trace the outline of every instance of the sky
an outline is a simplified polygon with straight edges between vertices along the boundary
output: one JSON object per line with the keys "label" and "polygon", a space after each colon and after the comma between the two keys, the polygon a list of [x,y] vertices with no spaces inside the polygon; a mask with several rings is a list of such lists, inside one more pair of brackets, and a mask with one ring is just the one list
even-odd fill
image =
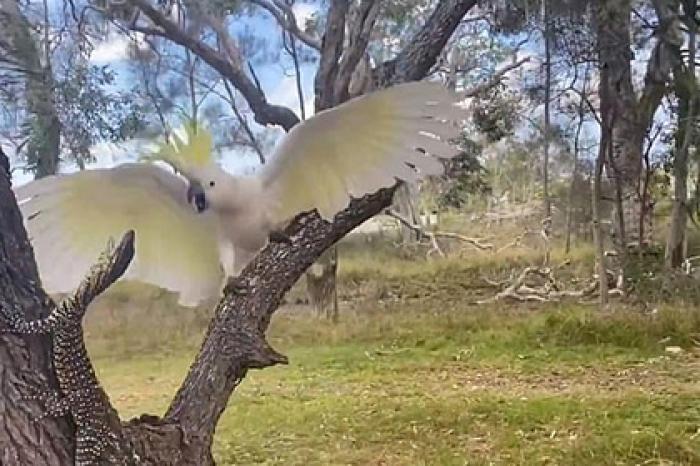
{"label": "sky", "polygon": [[[270,103],[290,107],[299,115],[299,107],[294,76],[286,75],[282,64],[269,62],[255,64],[256,73]],[[127,49],[130,40],[121,34],[113,33],[106,41],[99,43],[92,53],[91,62],[96,65],[108,65],[118,73],[118,85],[129,90],[134,78],[128,69]],[[122,144],[98,143],[91,149],[97,162],[89,164],[87,168],[104,168],[131,161],[136,161],[140,153],[139,141],[132,141]],[[220,162],[224,168],[235,174],[249,173],[259,166],[258,157],[252,150],[244,148],[227,149],[220,154]],[[276,41],[279,34],[279,27],[273,18],[263,13],[254,17],[237,18],[230,28],[234,34],[249,29],[259,34],[274,37],[271,42]],[[518,82],[520,76],[537,72],[541,66],[539,49],[541,45],[536,40],[527,43],[520,51],[518,58],[529,56],[531,60],[518,70],[509,74],[511,84]],[[302,84],[306,101],[305,109],[307,115],[313,114],[313,81],[316,68],[316,63],[304,63],[301,70]],[[300,1],[295,4],[294,9],[300,24],[316,12],[318,7],[315,0]],[[636,55],[634,65],[638,72],[636,76],[642,76],[648,52]],[[32,174],[18,170],[13,174],[16,184],[22,184],[32,180]],[[526,123],[517,128],[516,136],[524,140],[533,129]],[[599,131],[596,124],[592,123],[586,126],[587,137],[596,138]],[[542,120],[542,107],[528,110],[530,119]],[[78,167],[63,163],[60,172],[67,173],[76,171]],[[278,138],[285,133],[278,128],[267,132],[274,134]],[[499,145],[495,145],[485,152],[503,150]],[[258,132],[263,129],[249,119]],[[560,124],[565,124],[564,117],[559,114]],[[661,118],[669,119],[661,114]],[[287,62],[287,69],[291,68]]]}
{"label": "sky", "polygon": [[[272,104],[287,106],[300,115],[295,76],[286,75],[283,66],[279,63],[263,63],[255,65],[255,70],[268,101]],[[90,59],[92,64],[101,66],[108,65],[117,73],[117,87],[121,86],[128,90],[133,83],[133,75],[129,72],[127,51],[130,39],[118,33],[113,33],[104,41],[99,43],[92,52]],[[102,142],[94,145],[91,151],[97,161],[86,165],[87,169],[108,168],[122,163],[137,161],[143,147],[143,141],[130,141],[119,144]],[[237,148],[224,151],[219,154],[221,165],[227,170],[235,174],[249,173],[259,166],[258,156],[251,150],[246,148]],[[234,35],[240,30],[248,28],[256,32],[263,31],[274,31],[275,39],[279,34],[279,27],[273,18],[266,14],[239,20],[229,28]],[[305,109],[307,117],[313,114],[313,81],[316,68],[315,63],[303,63],[301,67],[302,86],[305,98]],[[299,2],[293,6],[300,25],[317,10],[316,2]],[[18,167],[13,173],[13,180],[16,185],[25,184],[33,179],[32,173],[26,173]],[[61,163],[60,173],[69,173],[79,170],[75,164]],[[271,131],[268,127],[268,132],[279,138],[285,133],[280,127]],[[255,132],[264,129],[249,119]]]}

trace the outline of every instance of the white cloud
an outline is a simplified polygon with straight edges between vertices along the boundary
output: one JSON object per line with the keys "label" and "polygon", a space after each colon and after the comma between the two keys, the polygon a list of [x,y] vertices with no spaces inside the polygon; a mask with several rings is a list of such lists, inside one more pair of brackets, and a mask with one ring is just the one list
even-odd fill
{"label": "white cloud", "polygon": [[[280,81],[278,86],[270,93],[268,101],[276,105],[281,105],[292,109],[298,116],[300,113],[300,108],[295,76],[284,76]],[[304,106],[307,118],[313,114],[314,106],[314,96],[312,86],[302,80],[302,85],[305,99]]]}
{"label": "white cloud", "polygon": [[311,18],[318,10],[318,8],[316,5],[308,3],[295,3],[292,8],[300,28],[303,28],[307,20]]}
{"label": "white cloud", "polygon": [[128,50],[130,39],[123,36],[111,36],[105,41],[100,42],[90,55],[90,60],[93,64],[102,65],[124,60],[128,58]]}
{"label": "white cloud", "polygon": [[99,42],[90,55],[90,62],[97,65],[104,65],[125,60],[129,58],[129,49],[135,45],[142,51],[150,48],[145,41],[145,36],[139,32],[130,37],[116,33],[112,33],[104,40]]}

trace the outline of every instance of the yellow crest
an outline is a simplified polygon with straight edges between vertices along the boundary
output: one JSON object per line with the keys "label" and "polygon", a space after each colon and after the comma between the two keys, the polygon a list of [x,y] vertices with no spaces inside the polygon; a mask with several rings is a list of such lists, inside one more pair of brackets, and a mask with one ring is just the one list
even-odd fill
{"label": "yellow crest", "polygon": [[145,161],[162,161],[167,163],[173,167],[176,171],[187,173],[193,169],[202,168],[213,162],[212,157],[212,135],[202,124],[192,120],[190,120],[183,125],[179,130],[173,131],[170,135],[169,141],[165,141],[158,144],[155,150],[149,154],[140,158]]}

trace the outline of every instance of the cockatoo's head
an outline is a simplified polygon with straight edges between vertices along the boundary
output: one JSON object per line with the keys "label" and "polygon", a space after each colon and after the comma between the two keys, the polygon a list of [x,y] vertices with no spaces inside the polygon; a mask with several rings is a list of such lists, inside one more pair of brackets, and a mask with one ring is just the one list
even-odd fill
{"label": "cockatoo's head", "polygon": [[182,129],[172,132],[168,141],[159,144],[156,150],[141,159],[149,161],[161,161],[167,163],[178,173],[188,180],[189,186],[187,192],[187,202],[192,205],[195,210],[200,213],[209,209],[216,210],[224,210],[227,197],[225,193],[225,187],[230,176],[216,164],[212,157],[212,136],[201,124],[191,121],[186,123]]}
{"label": "cockatoo's head", "polygon": [[189,186],[187,193],[187,200],[197,212],[201,213],[208,209],[219,211],[225,210],[228,203],[231,199],[230,194],[227,189],[230,184],[230,175],[214,164],[208,166],[195,169],[184,175],[188,180]]}

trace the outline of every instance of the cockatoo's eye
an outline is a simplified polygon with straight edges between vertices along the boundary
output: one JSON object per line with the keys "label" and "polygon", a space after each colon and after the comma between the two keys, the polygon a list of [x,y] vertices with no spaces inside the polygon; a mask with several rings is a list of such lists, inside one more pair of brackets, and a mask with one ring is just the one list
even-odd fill
{"label": "cockatoo's eye", "polygon": [[215,186],[215,182],[214,181],[210,181],[209,184],[210,187],[214,187]]}

